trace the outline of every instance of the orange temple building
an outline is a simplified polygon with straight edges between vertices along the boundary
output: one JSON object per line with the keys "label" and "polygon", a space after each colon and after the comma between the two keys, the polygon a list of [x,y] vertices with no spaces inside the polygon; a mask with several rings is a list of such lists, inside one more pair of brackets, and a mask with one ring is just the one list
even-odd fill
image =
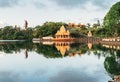
{"label": "orange temple building", "polygon": [[92,37],[92,32],[90,30],[88,33],[88,37]]}
{"label": "orange temple building", "polygon": [[73,41],[74,39],[70,37],[70,33],[69,30],[68,30],[62,25],[55,35],[55,38],[52,40],[57,41]]}

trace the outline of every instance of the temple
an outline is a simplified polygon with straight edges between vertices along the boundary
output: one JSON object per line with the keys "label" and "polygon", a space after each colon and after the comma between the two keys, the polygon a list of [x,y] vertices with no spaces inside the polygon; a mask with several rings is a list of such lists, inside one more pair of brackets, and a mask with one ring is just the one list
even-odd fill
{"label": "temple", "polygon": [[70,37],[70,33],[69,30],[68,30],[62,25],[58,31],[56,32],[55,37],[53,40],[58,41],[69,41],[74,39]]}
{"label": "temple", "polygon": [[88,33],[88,37],[92,37],[92,32],[90,30]]}

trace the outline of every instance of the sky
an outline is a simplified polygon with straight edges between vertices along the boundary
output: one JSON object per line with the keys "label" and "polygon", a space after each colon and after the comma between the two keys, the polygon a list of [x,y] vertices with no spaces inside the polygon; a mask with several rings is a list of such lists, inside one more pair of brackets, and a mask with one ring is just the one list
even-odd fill
{"label": "sky", "polygon": [[14,26],[16,25],[22,27],[24,26],[24,20],[27,20],[28,22],[29,27],[34,27],[38,25],[42,25],[44,23],[48,21],[57,22],[61,22],[70,23],[68,22],[74,23],[78,23],[85,24],[89,23],[94,24],[92,23],[97,23],[97,20],[100,20],[102,22],[103,19],[106,14],[109,10],[112,5],[119,1],[120,0],[0,0],[0,27],[2,27],[6,25],[10,25]]}

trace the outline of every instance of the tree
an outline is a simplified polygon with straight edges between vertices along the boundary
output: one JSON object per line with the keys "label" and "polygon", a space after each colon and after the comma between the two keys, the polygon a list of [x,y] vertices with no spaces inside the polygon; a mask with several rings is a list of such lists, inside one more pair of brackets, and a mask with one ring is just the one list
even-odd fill
{"label": "tree", "polygon": [[25,31],[25,38],[28,40],[32,40],[33,36],[33,29],[31,28],[27,28]]}
{"label": "tree", "polygon": [[54,36],[57,31],[62,25],[67,25],[65,23],[59,22],[47,22],[45,23],[41,26],[36,26],[34,32],[33,31],[33,36],[37,38],[39,37],[50,36]]}
{"label": "tree", "polygon": [[13,38],[15,31],[13,27],[11,26],[7,26],[3,28],[1,32],[2,36],[0,36],[2,39],[8,39],[6,40],[10,39],[14,39]]}
{"label": "tree", "polygon": [[[112,6],[109,11],[104,18],[103,27],[108,29],[109,32],[114,36],[114,35],[118,35],[118,33],[117,29],[119,28],[120,30],[120,2],[118,2]],[[113,30],[113,28],[114,28],[114,29]]]}
{"label": "tree", "polygon": [[90,23],[87,23],[87,27],[90,28],[91,24],[90,26]]}
{"label": "tree", "polygon": [[97,20],[97,25],[100,26],[100,22],[101,21]]}
{"label": "tree", "polygon": [[94,25],[93,23],[93,28],[97,28],[98,26],[99,25],[95,23]]}
{"label": "tree", "polygon": [[92,26],[94,27],[92,28],[98,28],[96,27],[100,26],[100,21],[98,19],[96,24],[95,22]]}

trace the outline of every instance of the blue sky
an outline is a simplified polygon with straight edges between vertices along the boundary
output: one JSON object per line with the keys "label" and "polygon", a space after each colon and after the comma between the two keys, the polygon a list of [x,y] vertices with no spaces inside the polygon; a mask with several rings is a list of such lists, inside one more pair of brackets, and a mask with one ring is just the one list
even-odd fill
{"label": "blue sky", "polygon": [[60,22],[64,22],[69,23],[67,22],[80,23],[84,23],[82,24],[91,23],[96,23],[96,22],[98,19],[102,21],[102,20],[112,5],[119,1],[120,0],[0,0],[0,26],[7,25],[17,25],[23,27],[24,21],[24,20],[28,20],[29,26],[33,27],[37,25],[40,25],[47,21]]}

